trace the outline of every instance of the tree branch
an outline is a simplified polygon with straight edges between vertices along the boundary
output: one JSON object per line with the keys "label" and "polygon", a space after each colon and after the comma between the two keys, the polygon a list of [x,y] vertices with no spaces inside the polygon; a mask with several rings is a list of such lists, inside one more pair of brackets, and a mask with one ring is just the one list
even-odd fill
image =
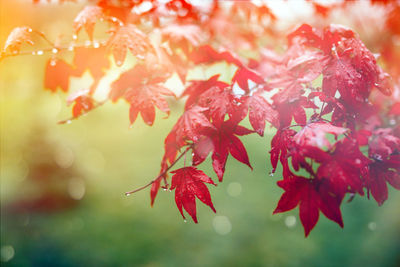
{"label": "tree branch", "polygon": [[125,193],[126,196],[128,196],[132,194],[142,190],[150,186],[151,185],[166,174],[185,154],[194,146],[191,145],[187,147],[184,152],[182,152],[179,156],[168,168],[158,175],[155,179],[151,181],[147,184],[141,187],[131,191]]}

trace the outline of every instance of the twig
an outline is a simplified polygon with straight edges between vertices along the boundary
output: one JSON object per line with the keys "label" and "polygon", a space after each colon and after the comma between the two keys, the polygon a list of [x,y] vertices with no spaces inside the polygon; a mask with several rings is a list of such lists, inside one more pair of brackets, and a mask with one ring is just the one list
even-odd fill
{"label": "twig", "polygon": [[192,149],[192,145],[188,146],[185,151],[181,153],[177,159],[165,170],[154,179],[147,184],[141,187],[131,191],[125,193],[126,196],[128,196],[132,194],[142,190],[146,188],[151,185],[166,174],[183,156],[191,149]]}
{"label": "twig", "polygon": [[[26,51],[14,53],[4,53],[4,52],[0,54],[0,61],[4,59],[4,58],[17,56],[32,55],[41,55],[45,53],[50,52],[54,53],[54,48],[56,48],[57,52],[64,51],[72,51],[77,48],[84,48],[91,47],[98,48],[106,45],[106,41],[97,42],[90,42],[90,46],[89,44],[85,44],[73,45],[73,44],[66,46],[67,45],[61,46],[53,47],[36,50],[30,51]],[[95,43],[99,44],[97,45],[99,46],[95,46]]]}
{"label": "twig", "polygon": [[33,30],[34,33],[38,35],[45,41],[53,48],[57,48],[54,43],[47,38],[43,33],[37,30]]}
{"label": "twig", "polygon": [[59,121],[58,124],[67,124],[71,122],[73,120],[75,120],[85,115],[89,112],[101,106],[108,101],[106,99],[105,101],[97,102],[95,104],[92,109],[86,110],[78,116],[76,117],[71,117],[67,119]]}

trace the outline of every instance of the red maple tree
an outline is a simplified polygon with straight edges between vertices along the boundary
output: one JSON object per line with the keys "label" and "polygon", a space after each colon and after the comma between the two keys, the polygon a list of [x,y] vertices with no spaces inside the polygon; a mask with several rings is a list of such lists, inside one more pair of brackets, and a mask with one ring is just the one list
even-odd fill
{"label": "red maple tree", "polygon": [[[45,67],[44,87],[54,92],[58,90],[69,92],[69,78],[82,76],[87,69],[93,77],[92,87],[73,92],[66,101],[72,105],[72,117],[61,123],[73,120],[101,106],[105,101],[125,100],[129,105],[129,120],[132,125],[140,114],[145,123],[150,126],[155,122],[156,107],[168,115],[170,111],[167,99],[172,98],[185,100],[185,110],[165,139],[165,149],[159,176],[142,187],[126,193],[128,195],[150,186],[151,202],[152,206],[161,187],[175,191],[175,202],[184,218],[184,209],[197,224],[196,197],[215,211],[206,183],[216,185],[199,167],[209,155],[217,178],[222,183],[228,155],[252,168],[246,149],[239,137],[250,134],[263,136],[266,125],[277,129],[271,141],[270,161],[274,173],[279,163],[283,170],[278,186],[284,190],[274,213],[286,212],[298,206],[306,237],[317,223],[320,211],[329,219],[344,227],[340,208],[345,196],[371,196],[381,205],[388,199],[388,184],[400,191],[400,52],[400,48],[392,36],[400,37],[399,26],[400,6],[398,1],[371,1],[370,5],[382,5],[387,15],[384,29],[388,32],[376,46],[382,55],[379,59],[385,67],[384,71],[377,62],[377,57],[365,45],[356,32],[339,24],[320,27],[303,24],[285,33],[278,30],[279,19],[266,4],[258,4],[248,1],[225,3],[214,0],[205,4],[196,5],[187,0],[158,1],[154,0],[95,0],[78,14],[72,24],[75,34],[67,43],[50,41],[45,34],[26,26],[17,27],[10,34],[1,53],[1,59],[22,54],[36,54],[40,51],[22,51],[26,44],[33,46],[38,38],[45,40],[50,47],[39,50],[52,53]],[[111,84],[107,100],[96,100],[95,95],[99,82],[107,73],[113,60],[116,66],[123,66],[128,52],[136,58],[136,65],[124,72]],[[210,77],[199,80],[187,80],[187,71],[199,66],[205,68],[221,61],[236,69],[229,81],[221,79],[222,73],[215,73]],[[352,3],[345,1],[326,6],[310,0],[316,16],[327,18],[332,11],[349,8]],[[178,97],[164,85],[176,73],[185,86],[184,92]],[[186,154],[192,154],[190,166],[172,170],[175,164]],[[108,30],[102,33],[103,41],[96,40],[96,23],[107,24]],[[78,45],[78,35],[83,28],[87,35],[86,44]],[[282,49],[279,53],[266,45],[266,40]],[[70,52],[75,56],[70,64],[62,57]],[[257,57],[248,57],[242,50],[256,51]],[[243,128],[242,123],[247,116],[252,129]],[[323,80],[321,86],[314,86],[319,79]],[[173,174],[169,185],[168,172]]]}

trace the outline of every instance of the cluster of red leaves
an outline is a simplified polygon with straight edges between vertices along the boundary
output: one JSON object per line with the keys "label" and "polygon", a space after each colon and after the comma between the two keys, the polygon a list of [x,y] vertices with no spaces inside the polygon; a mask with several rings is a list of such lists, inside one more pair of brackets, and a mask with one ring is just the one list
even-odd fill
{"label": "cluster of red leaves", "polygon": [[[90,40],[94,39],[95,24],[100,20],[109,23],[108,40],[94,47],[74,47],[74,58],[71,65],[58,56],[48,60],[45,72],[45,87],[54,92],[59,88],[66,93],[69,89],[69,79],[89,71],[94,80],[92,86],[71,94],[67,103],[74,104],[72,110],[74,119],[99,106],[94,97],[99,82],[111,66],[109,59],[112,55],[117,66],[123,66],[128,51],[138,59],[136,65],[123,73],[112,83],[108,98],[114,102],[122,98],[130,104],[129,117],[132,125],[140,112],[145,123],[151,126],[155,119],[155,107],[169,115],[170,110],[166,97],[175,97],[174,93],[165,87],[165,82],[176,72],[186,87],[180,98],[186,98],[184,111],[165,139],[165,152],[161,164],[160,175],[150,183],[152,206],[161,186],[175,191],[175,202],[184,218],[184,209],[197,224],[196,197],[215,211],[206,183],[215,185],[211,178],[197,168],[210,154],[213,168],[218,180],[222,182],[229,155],[252,169],[246,149],[239,137],[254,133],[263,136],[267,121],[276,131],[271,142],[270,156],[273,174],[280,162],[283,179],[277,183],[284,191],[274,213],[286,212],[298,206],[306,237],[318,221],[320,211],[329,219],[344,227],[340,207],[346,195],[372,195],[380,206],[388,197],[388,184],[400,190],[400,133],[397,117],[400,113],[399,101],[386,97],[399,88],[378,65],[374,56],[366,47],[355,32],[342,26],[332,25],[320,29],[304,24],[287,35],[287,49],[282,55],[261,46],[257,40],[266,35],[277,37],[273,26],[277,18],[266,5],[256,5],[251,2],[235,2],[230,9],[223,8],[218,0],[207,6],[195,6],[184,0],[156,1],[116,1],[98,0],[95,5],[86,7],[77,15],[73,25],[76,35],[84,28]],[[230,82],[220,80],[220,72],[205,80],[186,81],[187,70],[197,66],[207,67],[222,61],[234,66],[236,70]],[[18,53],[23,43],[33,44],[29,27],[19,27],[11,33],[6,43],[4,52]],[[167,174],[179,159],[190,150],[192,155],[191,165],[172,171],[171,186],[167,181]],[[389,60],[395,51],[393,47],[386,47],[383,54],[391,74],[400,75],[396,64]],[[259,59],[247,59],[234,53],[244,48],[261,50]],[[399,30],[392,17],[398,17],[399,6],[389,2],[391,10],[387,24],[389,29]],[[312,2],[316,12],[325,17],[337,6],[328,7]],[[245,128],[241,124],[247,117],[252,129]],[[317,88],[312,84],[322,76],[322,86]],[[52,49],[61,50],[59,45]]]}

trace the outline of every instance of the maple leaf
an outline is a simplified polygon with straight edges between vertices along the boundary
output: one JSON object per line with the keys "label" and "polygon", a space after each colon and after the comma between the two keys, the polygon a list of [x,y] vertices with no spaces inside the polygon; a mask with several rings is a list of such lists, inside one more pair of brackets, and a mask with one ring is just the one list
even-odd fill
{"label": "maple leaf", "polygon": [[270,154],[271,154],[270,158],[273,169],[270,173],[274,173],[276,169],[278,161],[279,159],[282,164],[284,168],[288,168],[287,158],[288,154],[289,147],[291,146],[291,142],[293,142],[293,137],[296,133],[294,130],[290,129],[281,129],[283,130],[278,130],[274,136],[271,141],[271,147]]}
{"label": "maple leaf", "polygon": [[152,47],[146,35],[133,25],[131,24],[121,26],[112,28],[110,31],[111,35],[107,43],[108,50],[111,50],[117,66],[121,66],[124,62],[126,57],[127,49],[135,56],[139,58],[143,58],[147,52],[152,51]]}
{"label": "maple leaf", "polygon": [[357,140],[345,138],[335,144],[335,150],[328,158],[314,157],[314,160],[321,163],[317,171],[317,175],[319,179],[327,179],[330,184],[330,188],[338,195],[343,195],[348,192],[356,192],[364,196],[363,187],[363,182],[360,176],[365,176],[368,171],[368,165],[371,161],[360,152]]}
{"label": "maple leaf", "polygon": [[266,60],[263,67],[263,74],[270,76],[269,82],[269,86],[273,88],[293,88],[295,84],[308,83],[316,79],[322,72],[329,61],[329,57],[320,51],[310,50],[301,45],[297,42],[294,42],[285,54],[281,59],[271,51],[265,50],[263,58]]}
{"label": "maple leaf", "polygon": [[376,129],[372,134],[372,137],[370,138],[369,147],[369,156],[374,159],[378,160],[382,160],[386,159],[390,155],[400,152],[400,138],[393,135],[392,130],[393,129],[387,128]]}
{"label": "maple leaf", "polygon": [[147,54],[146,63],[149,69],[154,69],[154,71],[161,72],[171,75],[175,72],[178,74],[180,79],[181,79],[182,83],[186,83],[186,77],[189,67],[190,69],[189,63],[185,57],[181,53],[174,51],[176,50],[171,51],[170,47],[163,47],[155,42],[153,40],[152,45],[153,49],[154,47],[155,54]]}
{"label": "maple leaf", "polygon": [[392,186],[398,190],[400,190],[400,155],[395,155],[387,159],[380,161],[375,161],[369,165],[369,175],[367,176],[366,183],[367,187],[380,207],[388,198],[388,191],[387,182]]}
{"label": "maple leaf", "polygon": [[158,72],[153,72],[149,70],[146,66],[141,64],[134,65],[134,67],[123,73],[120,76],[117,80],[113,82],[111,86],[111,90],[109,94],[109,98],[111,98],[114,102],[124,95],[129,88],[135,88],[140,87],[146,84],[154,84],[161,83],[165,81],[167,77],[162,75],[160,76]]}
{"label": "maple leaf", "polygon": [[302,96],[304,93],[303,87],[299,83],[294,82],[288,87],[272,96],[273,104],[277,110],[279,114],[279,124],[281,128],[291,125],[292,117],[299,125],[305,125],[307,120],[306,112],[305,112],[304,108],[316,108],[318,107],[304,96]]}
{"label": "maple leaf", "polygon": [[94,100],[89,94],[89,90],[80,90],[75,92],[68,97],[67,102],[69,105],[73,103],[74,103],[72,110],[73,117],[76,118],[86,113],[92,109],[93,109],[95,105],[95,101]]}
{"label": "maple leaf", "polygon": [[75,73],[74,68],[72,67],[62,59],[52,58],[47,61],[45,69],[44,87],[51,90],[52,92],[56,91],[59,86],[62,91],[67,92],[69,88],[69,77]]}
{"label": "maple leaf", "polygon": [[264,4],[258,5],[257,5],[250,1],[235,1],[230,11],[234,17],[241,13],[245,16],[247,20],[251,20],[251,16],[255,16],[256,17],[258,22],[261,23],[263,18],[268,17],[273,22],[277,20],[277,18],[268,6]]}
{"label": "maple leaf", "polygon": [[178,208],[183,218],[185,219],[183,212],[183,207],[186,211],[192,218],[195,223],[198,223],[196,213],[196,197],[201,201],[208,206],[215,212],[216,211],[213,205],[209,191],[207,187],[204,183],[208,183],[214,185],[216,185],[211,178],[207,176],[204,172],[194,167],[184,167],[177,170],[170,172],[173,173],[170,190],[175,190],[175,201]]}
{"label": "maple leaf", "polygon": [[95,80],[102,78],[106,71],[110,66],[110,62],[106,55],[106,48],[104,47],[95,48],[83,47],[78,47],[73,51],[75,52],[73,61],[75,68],[74,76],[79,76],[83,74],[87,70],[89,70]]}
{"label": "maple leaf", "polygon": [[258,85],[259,84],[264,84],[265,82],[263,78],[258,74],[251,70],[245,67],[242,67],[237,70],[234,75],[232,79],[232,84],[237,83],[241,89],[247,93],[251,92],[248,84],[249,80],[253,82]]}
{"label": "maple leaf", "polygon": [[222,181],[225,170],[225,167],[228,155],[230,154],[237,160],[242,163],[247,165],[252,169],[248,156],[247,152],[242,142],[236,135],[243,136],[254,132],[242,126],[238,125],[233,121],[229,120],[222,123],[215,131],[211,131],[208,136],[212,140],[213,144],[212,164],[215,172],[217,175],[220,182]]}
{"label": "maple leaf", "polygon": [[321,121],[319,122],[313,122],[308,124],[293,137],[293,140],[300,146],[313,146],[321,148],[326,148],[330,149],[331,145],[326,136],[328,133],[334,135],[336,139],[337,136],[346,133],[349,129],[338,127],[326,122]]}
{"label": "maple leaf", "polygon": [[155,106],[162,111],[168,114],[170,110],[167,101],[160,95],[171,96],[175,96],[175,94],[165,87],[159,84],[149,84],[136,88],[132,88],[127,90],[125,94],[125,98],[130,104],[130,120],[131,124],[133,124],[139,112],[140,112],[144,122],[150,126],[153,124],[155,117]]}
{"label": "maple leaf", "polygon": [[186,101],[185,105],[185,109],[187,109],[198,102],[199,96],[208,90],[212,87],[216,87],[223,88],[230,86],[228,84],[220,81],[218,81],[218,79],[220,75],[218,74],[211,77],[207,80],[192,80],[190,85],[187,87],[185,89],[181,96],[181,97],[188,96],[188,98]]}
{"label": "maple leaf", "polygon": [[75,18],[73,26],[76,34],[78,34],[82,27],[84,27],[91,41],[93,38],[94,27],[97,20],[103,18],[103,11],[101,7],[97,6],[86,6]]}
{"label": "maple leaf", "polygon": [[164,142],[165,152],[163,158],[163,164],[168,162],[172,164],[176,158],[178,152],[180,148],[189,143],[187,142],[192,142],[195,144],[204,137],[209,130],[214,128],[214,127],[203,113],[208,109],[197,106],[192,106],[190,109],[186,110],[182,116],[178,120],[170,132],[167,136]]}
{"label": "maple leaf", "polygon": [[307,237],[312,229],[314,228],[319,218],[319,210],[329,219],[339,224],[339,226],[343,228],[343,222],[340,209],[340,205],[344,196],[337,195],[330,191],[328,187],[323,183],[314,179],[309,179],[291,174],[291,177],[277,182],[278,186],[285,190],[280,199],[276,208],[273,213],[275,214],[291,210],[298,206],[299,206],[299,212],[300,220],[304,228],[305,236]]}
{"label": "maple leaf", "polygon": [[20,26],[22,27],[17,27],[13,29],[7,38],[5,45],[3,49],[4,52],[8,50],[12,53],[18,53],[22,44],[25,43],[32,45],[34,44],[34,43],[31,38],[32,29],[26,26]]}
{"label": "maple leaf", "polygon": [[242,104],[242,99],[233,95],[231,87],[222,87],[214,86],[199,96],[198,105],[209,108],[205,113],[211,118],[214,124],[218,125],[224,121],[227,114],[233,121],[240,122],[246,116],[247,112],[247,106]]}
{"label": "maple leaf", "polygon": [[173,92],[172,92],[163,85],[161,83],[165,81],[166,77],[157,76],[159,73],[151,73],[145,66],[138,64],[135,67],[120,75],[119,79],[113,82],[111,86],[112,88],[108,96],[114,101],[118,100],[122,95],[130,104],[130,122],[133,124],[139,112],[140,112],[145,123],[151,126],[153,124],[155,117],[155,106],[162,111],[169,114],[169,107],[167,102],[163,96],[175,96]]}
{"label": "maple leaf", "polygon": [[161,31],[165,39],[170,43],[171,43],[173,48],[180,48],[187,54],[189,54],[189,46],[195,47],[199,46],[205,39],[204,33],[198,25],[192,24],[172,24],[164,27]]}
{"label": "maple leaf", "polygon": [[197,106],[194,106],[189,109],[185,111],[174,126],[171,132],[173,132],[175,136],[176,142],[181,144],[182,140],[190,140],[194,142],[198,141],[201,136],[204,136],[206,130],[214,129],[214,127],[203,113],[208,109]]}
{"label": "maple leaf", "polygon": [[273,126],[278,127],[279,125],[278,116],[278,112],[267,102],[265,98],[258,93],[256,93],[250,96],[248,101],[249,119],[250,123],[255,131],[261,136],[263,136],[266,122],[267,121],[273,125]]}
{"label": "maple leaf", "polygon": [[219,61],[226,61],[226,62],[234,64],[240,67],[244,66],[240,59],[237,58],[232,52],[224,50],[218,51],[215,50],[212,46],[208,45],[203,45],[192,51],[189,57],[195,64],[209,63],[213,63]]}
{"label": "maple leaf", "polygon": [[330,96],[334,96],[337,90],[339,91],[342,99],[350,105],[354,105],[362,107],[365,100],[369,95],[373,87],[377,87],[382,93],[390,95],[391,91],[387,76],[377,64],[374,56],[365,46],[356,34],[351,30],[339,25],[332,25],[325,27],[323,31],[314,28],[309,25],[304,24],[292,33],[288,35],[289,43],[293,43],[296,38],[300,38],[306,46],[317,48],[322,50],[326,55],[330,57],[330,61],[327,65],[323,72],[324,77],[322,88],[325,93]]}

